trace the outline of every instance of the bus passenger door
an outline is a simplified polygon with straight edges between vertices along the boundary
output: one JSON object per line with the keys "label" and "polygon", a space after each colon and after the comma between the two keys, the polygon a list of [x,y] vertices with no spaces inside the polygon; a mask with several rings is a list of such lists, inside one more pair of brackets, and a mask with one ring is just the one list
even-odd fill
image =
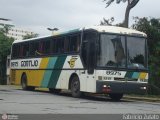
{"label": "bus passenger door", "polygon": [[90,31],[86,32],[88,31],[84,32],[82,44],[82,54],[81,52],[84,67],[86,72],[85,73],[83,79],[83,81],[81,81],[83,85],[85,85],[87,93],[88,92],[94,92],[95,90],[95,85],[96,87],[95,82],[96,84],[95,79],[94,69],[95,67],[95,44],[96,32],[92,31]]}
{"label": "bus passenger door", "polygon": [[96,51],[95,53],[96,47],[95,42],[97,37],[97,33],[95,32],[87,32],[85,33],[84,34],[82,44],[82,56],[84,67],[88,69],[87,70],[88,74],[92,74],[94,73],[95,63],[95,58],[96,54],[95,56]]}

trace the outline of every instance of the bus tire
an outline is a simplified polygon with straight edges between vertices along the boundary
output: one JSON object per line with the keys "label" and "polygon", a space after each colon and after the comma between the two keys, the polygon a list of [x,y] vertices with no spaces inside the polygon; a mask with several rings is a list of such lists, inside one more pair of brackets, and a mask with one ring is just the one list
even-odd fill
{"label": "bus tire", "polygon": [[123,96],[123,94],[121,93],[110,93],[109,96],[112,100],[116,101],[120,101],[120,100]]}
{"label": "bus tire", "polygon": [[23,74],[21,80],[21,85],[23,90],[28,90],[32,91],[35,90],[35,87],[31,86],[28,86],[27,83],[27,78],[26,74]]}
{"label": "bus tire", "polygon": [[78,77],[76,76],[74,76],[71,81],[71,90],[72,96],[76,98],[81,97],[82,93],[80,90],[80,82]]}
{"label": "bus tire", "polygon": [[61,89],[49,88],[49,90],[51,93],[58,94],[61,92]]}

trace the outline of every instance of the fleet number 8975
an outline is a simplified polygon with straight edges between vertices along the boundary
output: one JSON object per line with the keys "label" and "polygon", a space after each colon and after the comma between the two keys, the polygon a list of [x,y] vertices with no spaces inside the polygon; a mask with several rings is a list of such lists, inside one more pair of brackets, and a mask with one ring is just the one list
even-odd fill
{"label": "fleet number 8975", "polygon": [[106,74],[109,75],[119,75],[120,77],[121,73],[122,72],[116,71],[106,71]]}

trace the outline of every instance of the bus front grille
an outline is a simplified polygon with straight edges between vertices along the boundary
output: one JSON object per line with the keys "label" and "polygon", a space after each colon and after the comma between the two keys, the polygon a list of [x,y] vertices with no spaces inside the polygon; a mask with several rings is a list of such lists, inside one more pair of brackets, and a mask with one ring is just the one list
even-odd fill
{"label": "bus front grille", "polygon": [[138,79],[128,78],[121,78],[115,77],[114,80],[119,81],[138,81]]}

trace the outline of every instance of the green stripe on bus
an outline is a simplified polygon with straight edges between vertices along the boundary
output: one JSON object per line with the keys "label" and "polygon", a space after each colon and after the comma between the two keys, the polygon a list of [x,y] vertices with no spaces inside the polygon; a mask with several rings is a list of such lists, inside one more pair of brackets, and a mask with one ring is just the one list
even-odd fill
{"label": "green stripe on bus", "polygon": [[132,78],[133,72],[127,72],[125,76],[125,78]]}
{"label": "green stripe on bus", "polygon": [[52,57],[49,59],[49,63],[47,67],[49,69],[53,69],[57,60],[57,57]]}
{"label": "green stripe on bus", "polygon": [[[43,87],[47,87],[52,74],[52,70],[45,70],[45,71],[41,85]],[[49,61],[46,69],[53,69],[57,60],[57,57],[51,57],[53,58],[49,58]]]}
{"label": "green stripe on bus", "polygon": [[60,74],[62,70],[61,70],[63,66],[67,56],[62,56],[58,57],[58,58],[55,64],[54,69],[59,69],[57,70],[53,70],[49,81],[48,88],[55,88],[57,84]]}
{"label": "green stripe on bus", "polygon": [[52,73],[52,70],[45,70],[45,71],[41,85],[41,87],[47,87]]}
{"label": "green stripe on bus", "polygon": [[137,79],[139,78],[140,73],[138,72],[134,72],[132,76],[132,78]]}

